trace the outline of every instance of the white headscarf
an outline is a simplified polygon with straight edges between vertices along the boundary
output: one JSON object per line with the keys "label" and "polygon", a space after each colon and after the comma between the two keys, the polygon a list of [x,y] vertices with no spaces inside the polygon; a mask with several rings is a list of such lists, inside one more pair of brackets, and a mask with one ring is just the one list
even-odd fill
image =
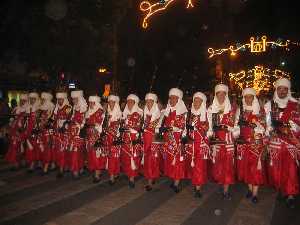
{"label": "white headscarf", "polygon": [[[245,88],[242,93],[243,97],[242,102],[244,111],[245,110],[254,112],[253,113],[253,114],[258,115],[260,111],[260,105],[258,100],[256,96],[256,92],[255,89],[251,88]],[[254,96],[254,98],[251,106],[248,106],[245,101],[245,95],[250,95]]]}
{"label": "white headscarf", "polygon": [[200,115],[200,121],[206,121],[206,103],[207,99],[205,95],[201,92],[196,92],[193,96],[193,101],[194,103],[194,99],[197,97],[202,99],[202,102],[200,107],[197,111],[194,107],[194,104],[192,104],[191,111],[193,114],[197,116]]}
{"label": "white headscarf", "polygon": [[40,109],[43,110],[47,110],[48,112],[48,116],[52,116],[51,115],[53,111],[55,106],[52,101],[51,101],[53,97],[52,94],[46,92],[42,92],[41,95],[41,99],[44,99],[44,102],[40,105]]}
{"label": "white headscarf", "polygon": [[36,99],[35,103],[33,105],[29,103],[26,110],[27,113],[33,112],[37,112],[35,111],[39,110],[40,106],[40,103],[39,94],[35,92],[31,92],[31,94],[30,92],[28,96],[30,100],[30,98],[32,98]]}
{"label": "white headscarf", "polygon": [[138,96],[134,95],[135,94],[130,94],[127,98],[127,100],[131,100],[135,101],[135,103],[132,109],[131,110],[130,112],[127,105],[127,103],[123,112],[123,119],[126,119],[128,115],[130,115],[136,112],[141,115],[143,115],[143,110],[138,106],[139,100]]}
{"label": "white headscarf", "polygon": [[151,109],[149,110],[147,106],[148,105],[145,105],[144,112],[144,118],[145,120],[147,115],[151,116],[151,120],[150,121],[152,122],[160,118],[161,113],[158,106],[157,101],[157,95],[152,93],[148,93],[147,95],[146,93],[145,100],[149,100],[150,99],[154,101],[154,103]]}
{"label": "white headscarf", "polygon": [[108,103],[108,109],[107,107],[108,113],[108,114],[110,117],[109,123],[110,122],[118,121],[122,116],[122,112],[120,108],[119,102],[120,100],[118,96],[113,95],[109,95],[108,97],[108,101],[112,101],[115,102],[114,107],[115,108],[111,109]]}
{"label": "white headscarf", "polygon": [[26,112],[26,110],[28,107],[28,94],[21,94],[20,96],[20,100],[23,100],[27,102],[23,103],[25,104],[21,106],[20,104],[15,108],[14,112],[17,116],[18,115],[21,113]]}
{"label": "white headscarf", "polygon": [[[224,114],[227,114],[231,109],[231,104],[228,95],[228,86],[223,84],[217,84],[215,88],[215,94],[212,105],[211,104],[211,109],[212,113],[217,113],[222,109],[224,109]],[[221,106],[220,102],[219,104],[216,94],[220,91],[226,92],[226,95],[224,103]]]}
{"label": "white headscarf", "polygon": [[[281,78],[277,80],[274,85],[275,89],[275,90],[273,98],[274,102],[276,102],[277,103],[279,108],[285,108],[287,105],[288,101],[297,102],[297,100],[292,97],[291,94],[291,81],[286,78]],[[288,88],[288,93],[286,97],[284,98],[279,98],[277,93],[277,89],[279,86],[283,86]]]}
{"label": "white headscarf", "polygon": [[78,98],[78,100],[77,104],[73,106],[73,114],[76,111],[80,111],[78,112],[83,113],[87,111],[88,106],[86,101],[83,96],[83,91],[81,90],[75,90],[77,91],[72,91],[71,93],[71,97],[74,98]]}
{"label": "white headscarf", "polygon": [[64,101],[62,105],[59,105],[57,100],[57,102],[54,110],[54,114],[56,114],[58,110],[63,108],[63,107],[67,105],[70,106],[67,96],[67,93],[65,92],[57,92],[56,95],[56,99],[63,99]]}
{"label": "white headscarf", "polygon": [[177,104],[173,107],[172,108],[168,100],[168,102],[167,106],[165,110],[165,115],[168,116],[171,110],[172,113],[175,109],[176,111],[176,115],[181,115],[187,112],[187,109],[182,99],[183,97],[183,93],[180,89],[176,88],[171,88],[169,92],[169,96],[176,96],[178,97],[178,101]]}
{"label": "white headscarf", "polygon": [[103,108],[101,104],[101,98],[98,96],[89,96],[89,100],[87,101],[92,102],[96,103],[95,104],[92,110],[89,106],[87,111],[86,114],[86,118],[88,118],[100,109],[104,109]]}

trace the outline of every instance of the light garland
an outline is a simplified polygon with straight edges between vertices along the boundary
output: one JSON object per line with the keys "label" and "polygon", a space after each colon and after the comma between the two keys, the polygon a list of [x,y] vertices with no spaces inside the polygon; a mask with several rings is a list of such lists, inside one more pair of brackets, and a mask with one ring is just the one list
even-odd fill
{"label": "light garland", "polygon": [[247,71],[243,70],[237,73],[229,73],[229,78],[242,90],[247,87],[251,87],[255,89],[259,95],[261,90],[262,91],[268,91],[273,88],[273,83],[278,79],[284,77],[290,79],[290,74],[286,72],[277,69],[273,70],[272,70],[263,66],[259,65],[254,67],[254,68]]}
{"label": "light garland", "polygon": [[285,42],[279,39],[276,41],[267,41],[267,36],[262,36],[260,40],[257,38],[251,37],[250,39],[250,43],[240,44],[236,44],[236,47],[232,45],[231,45],[227,48],[218,49],[208,48],[209,58],[215,57],[214,56],[223,54],[225,52],[230,52],[230,55],[234,56],[239,51],[244,51],[248,49],[253,53],[257,53],[266,52],[268,47],[270,46],[273,48],[279,47],[284,48],[288,51],[289,51],[289,45],[293,45],[300,46],[300,43],[296,42],[291,42],[290,40],[286,40]]}
{"label": "light garland", "polygon": [[[140,10],[146,13],[146,15],[143,20],[142,25],[142,26],[145,30],[148,26],[148,20],[150,17],[158,12],[166,10],[170,4],[176,1],[177,0],[160,0],[159,2],[151,4],[149,1],[144,1],[140,3]],[[194,6],[192,0],[185,0],[188,1],[186,7],[187,9],[195,7]]]}

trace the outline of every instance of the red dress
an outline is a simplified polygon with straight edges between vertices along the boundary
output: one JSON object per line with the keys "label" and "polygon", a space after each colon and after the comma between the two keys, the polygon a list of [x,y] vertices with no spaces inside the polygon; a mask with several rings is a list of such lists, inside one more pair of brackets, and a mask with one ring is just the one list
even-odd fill
{"label": "red dress", "polygon": [[121,146],[119,145],[114,145],[114,141],[118,140],[117,139],[118,131],[120,125],[120,121],[110,121],[110,117],[107,131],[106,140],[106,145],[108,156],[108,165],[107,167],[109,175],[112,176],[118,175],[120,172],[120,160]]}
{"label": "red dress", "polygon": [[88,126],[87,131],[86,146],[88,158],[88,167],[90,171],[100,170],[105,169],[107,160],[107,155],[105,151],[104,146],[98,147],[94,147],[95,142],[100,138],[102,122],[103,122],[103,113],[102,109],[98,109],[98,110],[87,118],[86,119],[86,123]]}
{"label": "red dress", "polygon": [[9,130],[9,145],[8,150],[5,156],[5,160],[10,163],[15,164],[19,163],[20,160],[24,150],[23,147],[22,146],[22,142],[20,136],[20,131],[23,127],[23,125],[25,121],[26,113],[24,112],[22,112],[17,115],[15,115],[15,118],[11,124]]}
{"label": "red dress", "polygon": [[85,114],[86,113],[75,110],[74,109],[70,124],[68,127],[68,144],[69,142],[68,150],[69,162],[68,162],[70,170],[73,172],[78,172],[83,168],[84,164],[84,157],[83,153],[84,149],[84,140],[79,136],[80,130],[83,126],[84,122]]}
{"label": "red dress", "polygon": [[153,138],[155,134],[155,129],[158,123],[158,119],[154,121],[151,121],[151,115],[146,115],[145,121],[144,124],[144,132],[143,136],[144,144],[144,175],[146,179],[155,179],[159,177],[160,175],[160,167],[162,158],[161,153],[162,144],[151,143],[153,142]]}
{"label": "red dress", "polygon": [[[264,132],[264,124],[262,119],[262,115],[256,115],[251,112],[245,111],[241,113],[240,120],[247,122],[240,125],[240,137],[245,143],[237,144],[237,171],[238,179],[248,184],[257,185],[261,185],[265,183],[265,169],[264,165],[265,165],[263,158],[262,160],[262,155],[265,148],[262,137],[258,140],[254,139],[255,129],[252,127],[246,124],[257,123],[261,126],[261,131],[259,132],[262,136]],[[258,127],[255,128],[258,129]]]}
{"label": "red dress", "polygon": [[181,139],[183,131],[185,128],[186,121],[185,114],[180,115],[176,115],[176,111],[174,111],[169,113],[165,118],[165,122],[164,126],[169,127],[173,129],[173,131],[169,131],[164,134],[164,139],[165,137],[166,142],[164,146],[164,171],[165,175],[174,180],[179,180],[185,178],[186,176],[185,156],[183,150],[184,147],[181,143]]}
{"label": "red dress", "polygon": [[140,129],[140,126],[142,118],[140,114],[136,112],[133,113],[128,115],[125,121],[125,127],[129,129],[128,131],[124,132],[122,137],[124,144],[122,144],[121,159],[122,170],[123,170],[125,174],[129,177],[136,177],[138,174],[141,163],[142,148],[142,144],[133,144],[132,142],[137,140],[138,138],[138,133]]}
{"label": "red dress", "polygon": [[[277,132],[277,135],[271,136],[269,145],[268,147],[270,156],[270,160],[268,170],[270,181],[271,184],[275,186],[275,188],[281,192],[286,195],[295,195],[299,193],[299,161],[300,149],[296,147],[295,141],[293,140],[293,136],[297,136],[297,132],[293,129],[285,127],[286,131],[286,134]],[[276,103],[272,104],[271,111],[270,115],[273,121],[271,125],[275,131],[283,129],[280,124],[276,129],[275,122],[276,121],[282,122],[283,124],[287,124],[291,121],[299,126],[300,124],[300,116],[299,112],[297,108],[297,103],[289,101],[285,109],[281,109],[275,106]],[[299,137],[298,140],[299,143]]]}
{"label": "red dress", "polygon": [[[215,144],[211,146],[211,171],[213,180],[220,184],[227,185],[235,183],[235,172],[234,168],[235,163],[234,161],[235,149],[233,135],[229,130],[218,129],[213,131],[215,137],[219,140],[225,142],[220,144]],[[214,124],[214,121],[221,125],[233,128],[235,124],[236,109],[233,107],[229,113],[223,114],[213,113],[210,118],[211,119],[210,124]]]}
{"label": "red dress", "polygon": [[63,168],[67,167],[67,160],[68,140],[69,142],[68,136],[66,131],[63,132],[60,130],[63,126],[64,122],[70,118],[71,110],[71,106],[67,105],[65,105],[65,106],[60,109],[59,109],[55,112],[53,117],[54,121],[54,133],[53,154],[54,160],[59,167]]}
{"label": "red dress", "polygon": [[208,127],[208,121],[200,121],[200,115],[197,116],[192,114],[189,122],[191,123],[193,122],[193,130],[191,130],[189,136],[194,140],[192,144],[187,145],[186,150],[186,159],[187,177],[192,180],[192,185],[196,186],[202,185],[208,182],[208,169],[207,167],[208,163],[209,148],[208,141],[206,134]]}

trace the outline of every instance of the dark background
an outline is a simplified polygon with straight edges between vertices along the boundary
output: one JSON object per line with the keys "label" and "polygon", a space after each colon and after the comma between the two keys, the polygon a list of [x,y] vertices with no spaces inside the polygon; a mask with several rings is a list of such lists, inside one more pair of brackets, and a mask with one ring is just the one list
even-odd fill
{"label": "dark background", "polygon": [[[234,58],[225,54],[220,57],[209,59],[207,51],[209,47],[220,48],[239,43],[248,43],[251,36],[258,36],[267,35],[268,39],[300,41],[300,17],[295,1],[251,0],[194,0],[194,8],[186,10],[187,0],[178,0],[165,11],[150,18],[148,30],[141,28],[142,14],[139,10],[139,0],[7,0],[2,0],[0,4],[0,34],[1,38],[0,49],[0,89],[4,90],[13,89],[57,89],[59,85],[74,82],[88,94],[103,93],[103,84],[111,82],[113,78],[117,78],[119,84],[117,92],[124,96],[129,92],[135,92],[142,97],[149,89],[150,84],[153,83],[153,91],[157,92],[163,98],[167,96],[168,89],[174,86],[180,86],[188,96],[198,90],[206,91],[211,90],[215,74],[215,66],[217,58],[222,60],[224,73],[236,72],[242,69],[251,68],[255,65],[262,64],[271,68],[279,68],[289,72],[293,75],[294,87],[299,92],[300,79],[298,75],[299,71],[300,48],[293,48],[288,52],[279,48],[273,49],[264,54],[254,55],[247,52],[241,52]],[[109,74],[100,74],[97,70],[101,67],[108,68]],[[132,67],[128,66],[128,58],[133,58],[136,64]],[[152,77],[155,72],[157,78],[152,83]],[[63,80],[60,76],[61,72],[65,75]],[[285,66],[280,65],[284,60]]]}

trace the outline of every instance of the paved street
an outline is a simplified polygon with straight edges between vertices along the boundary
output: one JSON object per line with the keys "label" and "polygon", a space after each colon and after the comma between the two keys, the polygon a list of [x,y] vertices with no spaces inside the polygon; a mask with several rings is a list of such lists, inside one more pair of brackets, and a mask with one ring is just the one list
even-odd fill
{"label": "paved street", "polygon": [[278,199],[276,194],[271,188],[263,188],[260,193],[260,204],[254,205],[245,198],[246,187],[240,183],[232,188],[233,197],[231,201],[225,201],[221,199],[218,186],[214,184],[209,184],[205,186],[202,199],[194,199],[192,187],[187,181],[183,185],[182,190],[178,195],[169,189],[169,181],[164,178],[160,179],[152,192],[146,193],[143,189],[145,180],[141,178],[137,181],[134,191],[128,188],[126,179],[122,175],[114,186],[109,186],[107,177],[105,174],[100,184],[92,184],[91,177],[86,176],[74,182],[69,175],[62,179],[57,180],[54,172],[42,177],[36,173],[27,175],[26,170],[10,171],[8,165],[1,160],[0,171],[0,224],[13,225],[112,225],[131,225],[135,224],[142,225],[196,225],[200,224],[213,225],[300,225],[300,208],[298,199],[296,209],[288,210],[282,200]]}

